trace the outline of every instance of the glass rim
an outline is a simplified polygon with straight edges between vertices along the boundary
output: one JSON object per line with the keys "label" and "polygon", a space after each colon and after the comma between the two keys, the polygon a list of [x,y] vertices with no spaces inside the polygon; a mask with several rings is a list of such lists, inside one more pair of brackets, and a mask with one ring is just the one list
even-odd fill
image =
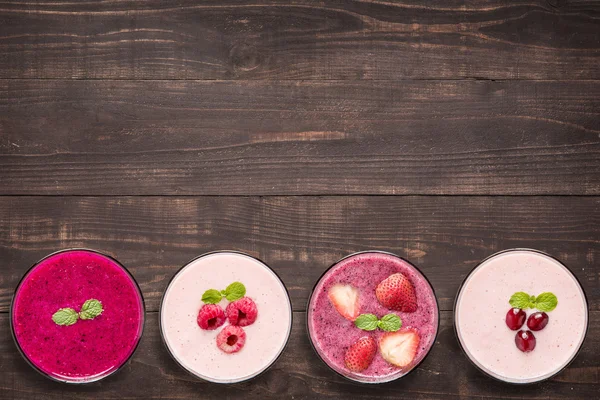
{"label": "glass rim", "polygon": [[[312,349],[322,362],[332,371],[339,376],[354,383],[363,384],[368,386],[373,385],[384,384],[394,382],[407,376],[417,369],[429,355],[434,347],[439,333],[441,312],[440,311],[439,304],[435,290],[428,277],[415,265],[407,259],[389,251],[377,250],[364,250],[362,251],[354,252],[343,257],[338,260],[325,269],[315,283],[307,302],[306,311],[306,329]],[[421,360],[416,364],[407,372],[391,379],[378,381],[369,381],[356,379],[345,375],[336,370],[327,363],[318,351],[315,344],[312,339],[309,320],[310,306],[315,290],[323,278],[330,270],[343,261],[352,257],[364,254],[372,254],[374,253],[388,255],[399,259],[407,263],[412,267],[424,278],[432,292],[437,311],[437,321],[435,334],[432,340],[431,345]]]}
{"label": "glass rim", "polygon": [[[577,358],[581,351],[587,338],[587,334],[589,330],[589,302],[585,291],[579,279],[566,264],[554,256],[546,252],[540,250],[529,248],[510,248],[498,251],[486,257],[474,266],[465,277],[458,288],[454,302],[452,314],[453,320],[453,329],[455,337],[462,352],[466,357],[470,364],[472,365],[480,372],[496,381],[511,385],[520,386],[531,385],[541,383],[550,380],[564,371]],[[569,273],[580,288],[585,305],[586,317],[586,322],[583,337],[576,352],[575,351],[567,363],[555,372],[546,377],[537,380],[521,382],[504,380],[499,377],[493,375],[475,363],[465,349],[459,335],[456,320],[457,306],[459,297],[464,286],[469,277],[482,265],[489,260],[504,253],[518,252],[520,251],[536,253],[547,257],[557,262]]]}
{"label": "glass rim", "polygon": [[[247,382],[260,376],[269,370],[281,357],[287,348],[291,337],[293,326],[294,313],[289,292],[287,287],[277,272],[262,260],[245,252],[234,250],[216,250],[201,254],[191,259],[178,268],[169,280],[161,298],[158,315],[159,325],[159,331],[162,342],[169,355],[180,368],[190,375],[200,380],[221,385],[227,385]],[[261,370],[242,379],[234,380],[214,380],[202,375],[196,373],[183,365],[174,355],[167,343],[163,329],[163,320],[162,322],[163,307],[168,290],[176,277],[189,265],[195,261],[205,257],[217,254],[232,254],[244,256],[257,261],[273,274],[284,290],[289,307],[290,319],[289,328],[287,331],[285,341],[276,357]]]}
{"label": "glass rim", "polygon": [[[48,254],[40,259],[30,266],[20,279],[13,293],[8,313],[11,333],[14,343],[23,359],[37,372],[48,379],[57,382],[70,385],[85,385],[103,380],[113,375],[122,369],[131,359],[136,352],[143,336],[145,326],[146,314],[145,300],[139,284],[131,272],[119,261],[114,257],[101,251],[89,248],[81,247],[72,247],[58,250]],[[141,319],[140,328],[136,343],[128,357],[116,368],[108,372],[93,376],[89,379],[70,380],[51,375],[41,369],[31,361],[24,352],[16,337],[13,320],[13,311],[16,295],[26,278],[36,267],[49,258],[64,253],[75,252],[80,251],[98,254],[108,259],[124,270],[134,284],[134,286],[139,296],[141,307]]]}

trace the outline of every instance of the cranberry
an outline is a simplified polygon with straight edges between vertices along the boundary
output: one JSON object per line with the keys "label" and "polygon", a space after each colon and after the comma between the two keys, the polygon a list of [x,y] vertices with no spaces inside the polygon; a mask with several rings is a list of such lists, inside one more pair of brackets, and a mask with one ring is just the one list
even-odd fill
{"label": "cranberry", "polygon": [[524,352],[530,352],[534,350],[536,345],[536,339],[532,332],[527,330],[521,330],[516,333],[515,339],[515,343],[518,349]]}
{"label": "cranberry", "polygon": [[526,314],[523,310],[516,308],[512,308],[507,312],[506,317],[506,325],[512,330],[517,330],[521,328],[525,322],[526,318]]}
{"label": "cranberry", "polygon": [[543,329],[548,323],[549,319],[548,315],[544,312],[537,312],[530,315],[527,321],[527,325],[530,330],[535,331],[539,331]]}

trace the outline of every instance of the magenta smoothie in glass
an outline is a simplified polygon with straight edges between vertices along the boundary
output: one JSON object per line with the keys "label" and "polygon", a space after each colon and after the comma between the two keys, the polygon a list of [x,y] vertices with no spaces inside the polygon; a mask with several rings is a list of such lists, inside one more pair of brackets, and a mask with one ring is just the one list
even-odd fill
{"label": "magenta smoothie in glass", "polygon": [[29,363],[37,370],[51,379],[68,383],[85,383],[99,380],[113,373],[130,358],[138,344],[142,334],[144,318],[144,307],[141,293],[132,276],[116,260],[92,250],[76,249],[54,253],[41,260],[26,273],[16,289],[11,308],[11,327],[18,348]]}
{"label": "magenta smoothie in glass", "polygon": [[437,302],[432,287],[425,277],[410,263],[390,253],[372,251],[359,253],[344,258],[329,269],[317,283],[309,300],[308,313],[308,329],[310,338],[317,353],[330,368],[349,379],[365,383],[379,383],[391,381],[405,375],[417,366],[429,352],[434,343],[438,328],[439,316]]}

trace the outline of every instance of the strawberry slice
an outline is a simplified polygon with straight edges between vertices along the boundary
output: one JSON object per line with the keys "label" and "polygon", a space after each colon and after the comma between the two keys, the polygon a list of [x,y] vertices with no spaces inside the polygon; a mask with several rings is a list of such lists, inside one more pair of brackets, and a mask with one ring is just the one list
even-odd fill
{"label": "strawberry slice", "polygon": [[350,371],[359,372],[365,370],[371,363],[377,351],[377,346],[375,340],[371,337],[363,337],[350,346],[345,355],[345,365]]}
{"label": "strawberry slice", "polygon": [[416,329],[412,328],[406,328],[396,332],[388,332],[384,334],[380,340],[379,345],[380,352],[383,358],[389,363],[401,368],[408,366],[414,360],[420,341],[420,337]]}
{"label": "strawberry slice", "polygon": [[415,312],[417,309],[417,302],[414,287],[407,277],[401,273],[397,273],[390,276],[381,282],[379,284],[376,289],[376,296],[381,305],[390,309],[408,313]]}
{"label": "strawberry slice", "polygon": [[350,285],[346,284],[335,284],[329,289],[328,294],[329,300],[340,314],[345,318],[353,322],[360,314],[359,305],[359,290]]}

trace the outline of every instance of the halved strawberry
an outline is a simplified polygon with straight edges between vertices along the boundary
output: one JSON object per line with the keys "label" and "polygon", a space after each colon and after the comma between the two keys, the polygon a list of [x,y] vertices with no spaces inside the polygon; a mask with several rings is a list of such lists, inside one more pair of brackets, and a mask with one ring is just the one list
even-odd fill
{"label": "halved strawberry", "polygon": [[376,289],[376,296],[381,305],[390,309],[408,313],[417,311],[417,302],[414,287],[407,277],[401,273],[397,273],[390,276],[381,282],[379,284]]}
{"label": "halved strawberry", "polygon": [[339,313],[346,319],[353,321],[360,315],[359,304],[359,290],[350,285],[346,284],[335,284],[328,290],[328,296],[331,302]]}
{"label": "halved strawberry", "polygon": [[345,365],[350,371],[357,372],[365,370],[371,363],[377,351],[377,346],[375,340],[371,337],[363,337],[350,346],[345,355]]}
{"label": "halved strawberry", "polygon": [[379,347],[382,357],[389,363],[401,368],[408,366],[413,360],[416,354],[420,341],[420,337],[416,329],[412,328],[406,328],[395,332],[388,332],[383,335],[379,342]]}

